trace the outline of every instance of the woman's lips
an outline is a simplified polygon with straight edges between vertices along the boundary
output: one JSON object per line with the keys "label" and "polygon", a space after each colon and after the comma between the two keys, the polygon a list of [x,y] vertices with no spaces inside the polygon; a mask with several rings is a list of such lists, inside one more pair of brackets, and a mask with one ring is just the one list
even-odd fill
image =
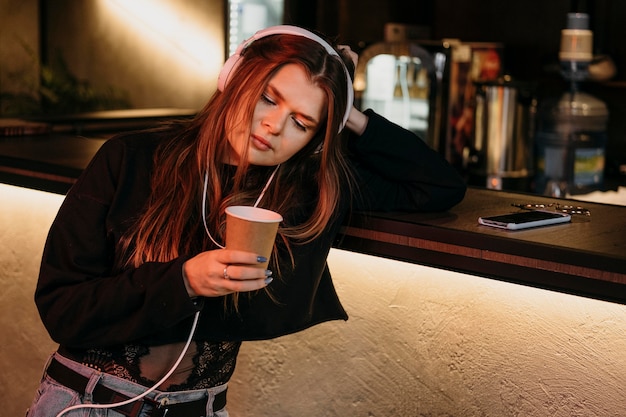
{"label": "woman's lips", "polygon": [[270,142],[269,142],[263,138],[255,135],[251,135],[252,141],[252,143],[255,148],[262,151],[267,151],[272,149]]}

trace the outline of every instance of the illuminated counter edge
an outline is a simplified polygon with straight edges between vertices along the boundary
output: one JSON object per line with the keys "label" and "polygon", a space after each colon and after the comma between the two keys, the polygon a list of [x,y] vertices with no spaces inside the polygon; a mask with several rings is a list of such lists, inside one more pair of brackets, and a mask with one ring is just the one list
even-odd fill
{"label": "illuminated counter edge", "polygon": [[536,196],[470,188],[464,201],[448,213],[375,213],[354,215],[342,231],[335,244],[337,248],[521,284],[609,301],[626,304],[626,207],[588,203],[584,204],[592,210],[591,218],[574,218],[571,224],[555,227],[539,228],[522,232],[513,232],[489,228],[477,224],[478,212],[486,215],[506,210],[510,202],[529,198],[542,199]]}

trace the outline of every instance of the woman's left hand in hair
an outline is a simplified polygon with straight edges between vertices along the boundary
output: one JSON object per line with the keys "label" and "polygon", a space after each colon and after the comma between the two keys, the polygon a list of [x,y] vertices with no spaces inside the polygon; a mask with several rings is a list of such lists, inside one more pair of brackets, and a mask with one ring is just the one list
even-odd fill
{"label": "woman's left hand in hair", "polygon": [[210,251],[203,252],[185,262],[183,266],[183,278],[190,297],[202,296],[207,297],[217,297],[236,292],[245,292],[258,290],[268,285],[271,281],[271,272],[259,266],[267,260],[254,253],[224,249],[218,249]]}

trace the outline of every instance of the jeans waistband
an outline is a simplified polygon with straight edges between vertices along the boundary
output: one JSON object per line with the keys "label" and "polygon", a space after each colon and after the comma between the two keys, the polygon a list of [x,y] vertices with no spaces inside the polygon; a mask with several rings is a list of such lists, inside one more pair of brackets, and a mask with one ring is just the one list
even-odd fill
{"label": "jeans waistband", "polygon": [[[145,392],[148,388],[132,382],[87,367],[56,354],[55,353],[48,366],[46,372],[49,377],[84,396],[88,393],[94,403],[103,404],[110,404],[123,402]],[[226,406],[226,384],[212,389],[174,392],[153,391],[143,398],[112,409],[128,417],[137,417],[140,413],[152,417],[157,417],[167,415],[168,417],[205,416],[222,409]]]}

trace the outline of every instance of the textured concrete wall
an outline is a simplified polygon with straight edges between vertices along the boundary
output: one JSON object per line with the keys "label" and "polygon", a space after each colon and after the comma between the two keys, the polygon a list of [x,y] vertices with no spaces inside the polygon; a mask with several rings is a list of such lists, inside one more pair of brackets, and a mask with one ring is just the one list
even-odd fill
{"label": "textured concrete wall", "polygon": [[33,397],[46,359],[56,346],[49,338],[40,320],[33,301],[33,296],[45,238],[63,197],[59,195],[46,193],[0,184],[0,289],[0,333],[3,341],[0,346],[0,415],[9,417],[22,416]]}
{"label": "textured concrete wall", "polygon": [[[480,416],[621,416],[626,408],[626,356],[626,306],[614,304],[336,250],[331,251],[330,262],[338,290],[351,317],[348,322],[326,323],[300,333],[270,341],[245,343],[229,392],[229,409],[233,417],[254,416]],[[19,416],[29,404],[45,360],[54,347],[40,323],[32,299],[43,241],[62,197],[0,184],[0,330],[4,341],[0,346],[0,415]]]}
{"label": "textured concrete wall", "polygon": [[348,322],[327,323],[299,334],[270,341],[250,343],[244,346],[229,396],[233,403],[231,409],[236,416],[385,416],[620,416],[626,409],[626,359],[623,354],[626,347],[626,306],[614,304],[341,251],[332,251],[329,261],[338,290],[351,317]]}

